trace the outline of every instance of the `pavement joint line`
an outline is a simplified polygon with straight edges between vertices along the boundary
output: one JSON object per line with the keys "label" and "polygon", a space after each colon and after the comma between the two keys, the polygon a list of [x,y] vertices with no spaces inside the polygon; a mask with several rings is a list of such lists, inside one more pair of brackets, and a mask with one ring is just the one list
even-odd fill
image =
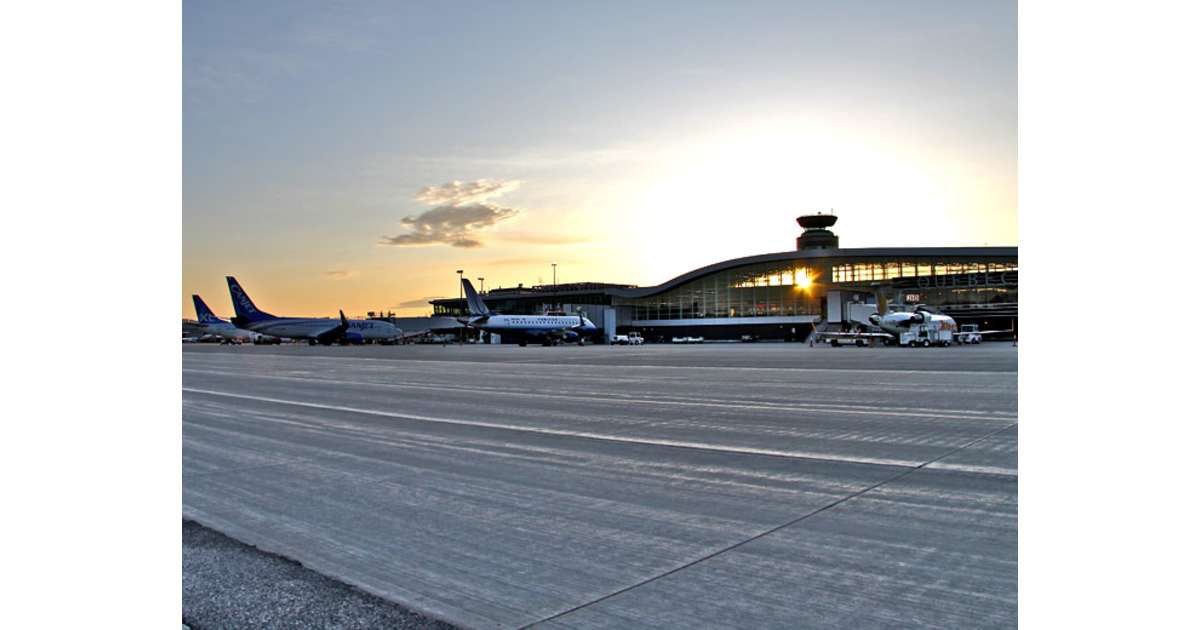
{"label": "pavement joint line", "polygon": [[590,601],[533,622],[520,626],[516,630],[525,630],[560,618],[674,574],[782,530],[868,493],[885,485],[899,480],[936,462],[959,452],[979,442],[994,436],[1018,425],[1014,423],[1006,427],[998,429],[939,456],[839,499],[787,522],[750,537],[734,544],[715,551],[665,572]]}
{"label": "pavement joint line", "polygon": [[[630,369],[668,369],[753,371],[850,372],[865,374],[881,374],[888,375],[903,374],[956,375],[1017,375],[1018,371],[956,370],[897,370],[842,368],[770,367],[740,366],[651,365],[625,365],[587,364],[588,369],[600,367],[625,370]],[[467,361],[455,359],[434,360],[428,359],[361,357],[339,357],[324,355],[264,354],[251,355],[249,358],[280,357],[289,358],[300,356],[306,360],[350,361],[355,362],[370,361],[394,363],[398,362],[413,363],[453,363],[457,364],[494,366],[503,365],[537,365],[549,367],[582,369],[581,364],[571,363],[555,363],[531,361]],[[196,355],[209,353],[189,352]]]}
{"label": "pavement joint line", "polygon": [[746,409],[792,412],[823,412],[856,415],[912,416],[916,417],[949,419],[1014,420],[1015,416],[998,412],[982,412],[971,410],[956,410],[912,409],[900,411],[883,408],[875,409],[864,406],[855,409],[845,405],[836,406],[826,403],[815,403],[809,406],[762,402],[754,403],[722,403],[714,401],[659,400],[613,396],[590,395],[551,394],[540,392],[518,392],[495,388],[461,387],[405,382],[379,382],[303,377],[267,374],[240,374],[184,368],[184,372],[278,380],[332,384],[360,385],[374,387],[420,389],[439,391],[459,391],[476,393],[482,391],[492,394],[599,402],[675,406],[689,406]]}
{"label": "pavement joint line", "polygon": [[[182,391],[193,393],[326,410],[394,418],[415,421],[477,427],[543,435],[549,435],[609,442],[659,447],[686,449],[726,454],[739,454],[816,462],[900,468],[920,468],[939,459],[1017,424],[1013,423],[975,439],[947,454],[914,467],[913,463],[895,460],[843,459],[798,454],[764,449],[729,447],[665,440],[659,440],[556,429],[525,427],[488,422],[436,417],[291,400],[195,388],[183,387]],[[1015,478],[1016,474],[997,472],[979,472],[983,474]],[[948,468],[947,472],[965,472]]]}

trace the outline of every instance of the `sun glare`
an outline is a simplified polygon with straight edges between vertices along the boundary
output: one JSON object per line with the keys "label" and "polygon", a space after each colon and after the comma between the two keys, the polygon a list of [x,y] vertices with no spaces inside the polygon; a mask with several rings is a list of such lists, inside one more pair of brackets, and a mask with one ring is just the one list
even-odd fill
{"label": "sun glare", "polygon": [[797,271],[795,285],[799,290],[806,290],[812,286],[812,280],[808,274],[807,270]]}

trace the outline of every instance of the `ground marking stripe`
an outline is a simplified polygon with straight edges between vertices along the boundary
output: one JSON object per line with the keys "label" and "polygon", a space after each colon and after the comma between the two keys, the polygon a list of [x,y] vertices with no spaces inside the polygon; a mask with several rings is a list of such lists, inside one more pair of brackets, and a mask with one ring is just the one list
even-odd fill
{"label": "ground marking stripe", "polygon": [[[184,392],[246,400],[360,414],[430,423],[467,426],[545,435],[551,435],[629,444],[700,450],[714,452],[779,457],[790,459],[869,465],[912,467],[918,462],[902,460],[870,458],[846,458],[832,457],[825,454],[807,454],[790,451],[728,446],[684,441],[617,436],[590,432],[514,425],[452,418],[438,417],[284,399],[195,388],[183,387]],[[997,469],[996,475],[1015,476],[1006,469]]]}
{"label": "ground marking stripe", "polygon": [[612,403],[628,403],[669,406],[692,406],[728,409],[753,409],[779,411],[822,412],[858,415],[915,417],[966,420],[1016,420],[1014,416],[997,412],[965,410],[910,410],[902,411],[821,404],[815,404],[810,406],[760,403],[728,403],[697,401],[678,401],[585,395],[554,394],[531,392],[514,392],[500,389],[481,387],[459,387],[407,382],[396,382],[392,383],[260,374],[246,374],[184,368],[184,372],[209,374],[242,378],[251,378],[398,388],[425,389],[437,391],[459,391],[472,392],[485,391],[490,394],[532,398],[562,399]]}
{"label": "ground marking stripe", "polygon": [[[961,375],[1017,375],[1017,371],[924,370],[837,368],[775,367],[729,366],[653,365],[617,365],[598,363],[546,363],[530,361],[519,363],[523,366],[541,366],[553,368],[577,368],[583,370],[591,370],[596,368],[633,369],[675,369],[698,370],[753,371],[846,372],[893,375],[898,374]],[[429,359],[413,359],[400,356],[393,358],[363,357],[362,356],[338,357],[327,355],[307,355],[288,353],[263,353],[248,356],[256,358],[270,357],[299,358],[306,360],[320,359],[336,361],[366,361],[453,364],[493,366],[518,363],[515,361],[475,361],[452,359],[437,360]],[[186,355],[225,356],[203,351],[189,351]]]}

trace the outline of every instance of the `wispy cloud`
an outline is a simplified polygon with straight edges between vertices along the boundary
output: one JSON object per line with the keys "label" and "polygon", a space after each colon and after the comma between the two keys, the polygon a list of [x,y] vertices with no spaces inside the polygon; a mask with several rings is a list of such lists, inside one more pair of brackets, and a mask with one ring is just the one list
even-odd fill
{"label": "wispy cloud", "polygon": [[470,182],[453,181],[439,186],[428,186],[419,190],[414,200],[434,206],[451,205],[456,206],[474,203],[479,203],[517,189],[521,184],[521,180],[497,180],[482,179]]}
{"label": "wispy cloud", "polygon": [[213,101],[230,101],[243,104],[255,103],[266,98],[270,94],[269,82],[281,77],[295,77],[300,73],[302,65],[295,57],[276,51],[236,48],[225,50],[207,50],[199,51],[185,58],[186,68],[183,85],[184,93],[191,99],[209,99]]}
{"label": "wispy cloud", "polygon": [[425,187],[418,192],[414,199],[436,207],[421,214],[403,218],[400,222],[409,228],[408,233],[382,237],[380,243],[385,245],[402,246],[445,244],[462,248],[474,248],[484,245],[475,235],[478,231],[518,215],[520,210],[484,201],[516,189],[522,183],[517,180],[491,180],[483,179],[472,182],[453,181],[439,186]]}
{"label": "wispy cloud", "polygon": [[336,279],[343,279],[355,276],[359,273],[357,270],[329,270],[322,273],[324,276]]}
{"label": "wispy cloud", "polygon": [[406,300],[389,307],[395,309],[403,309],[424,307],[429,305],[430,300],[436,299],[441,296],[427,296]]}

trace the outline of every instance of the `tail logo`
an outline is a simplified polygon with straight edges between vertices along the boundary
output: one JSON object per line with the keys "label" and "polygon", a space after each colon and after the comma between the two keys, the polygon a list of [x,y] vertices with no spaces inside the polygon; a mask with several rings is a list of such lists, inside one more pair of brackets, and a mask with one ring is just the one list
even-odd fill
{"label": "tail logo", "polygon": [[245,294],[239,285],[233,285],[232,289],[239,304],[247,313],[253,313],[257,311],[253,304]]}

